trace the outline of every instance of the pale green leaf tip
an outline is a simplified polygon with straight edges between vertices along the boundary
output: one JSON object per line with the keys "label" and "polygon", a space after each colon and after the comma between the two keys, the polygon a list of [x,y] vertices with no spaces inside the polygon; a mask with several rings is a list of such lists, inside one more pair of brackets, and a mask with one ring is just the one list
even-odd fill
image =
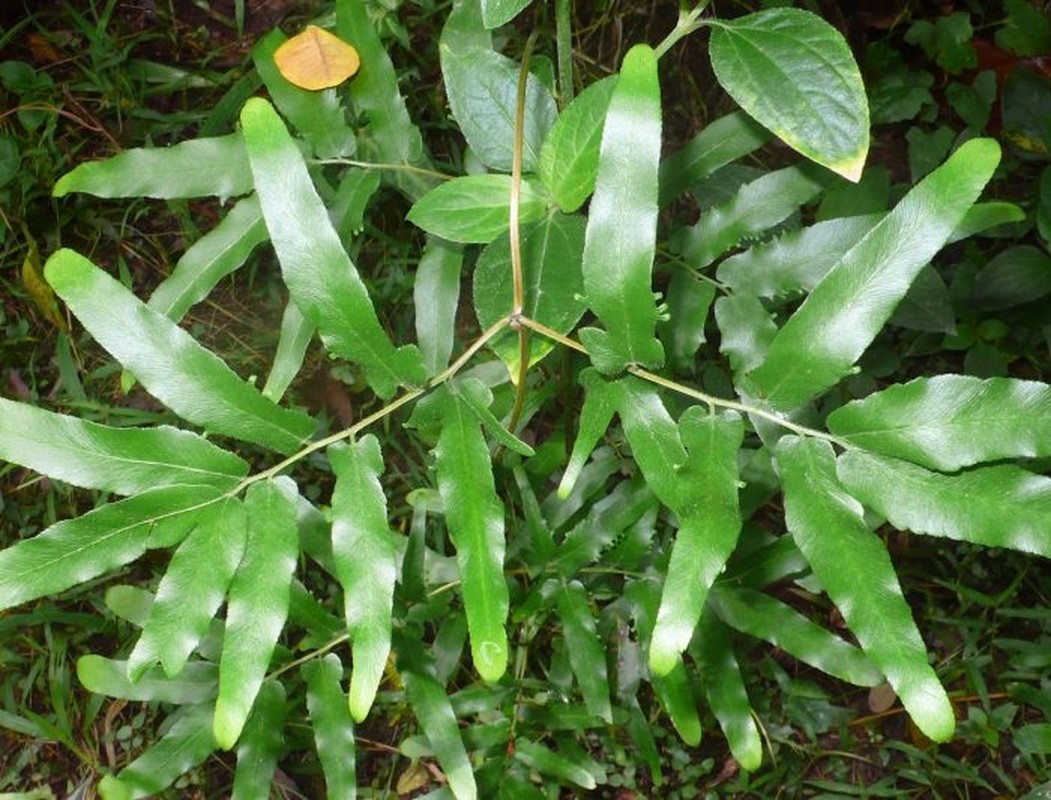
{"label": "pale green leaf tip", "polygon": [[480,676],[487,682],[494,683],[500,680],[506,672],[508,657],[506,644],[490,641],[482,641],[473,650],[473,657]]}
{"label": "pale green leaf tip", "polygon": [[356,723],[362,723],[367,717],[371,709],[375,694],[367,689],[362,687],[360,683],[356,683],[352,674],[348,695],[348,708],[353,718]]}
{"label": "pale green leaf tip", "polygon": [[213,721],[213,735],[218,746],[225,751],[229,751],[235,746],[241,734],[245,719],[239,715],[226,703],[220,699],[216,706]]}
{"label": "pale green leaf tip", "polygon": [[106,775],[102,779],[98,786],[99,793],[106,800],[130,800],[132,793],[130,789],[113,775]]}
{"label": "pale green leaf tip", "polygon": [[651,645],[649,656],[649,667],[652,674],[658,677],[665,677],[671,673],[680,660],[680,654],[676,651],[663,646],[658,643],[655,636],[654,641]]}
{"label": "pale green leaf tip", "polygon": [[854,183],[858,183],[862,176],[867,156],[867,148],[852,159],[833,165],[829,165],[832,170],[844,178]]}

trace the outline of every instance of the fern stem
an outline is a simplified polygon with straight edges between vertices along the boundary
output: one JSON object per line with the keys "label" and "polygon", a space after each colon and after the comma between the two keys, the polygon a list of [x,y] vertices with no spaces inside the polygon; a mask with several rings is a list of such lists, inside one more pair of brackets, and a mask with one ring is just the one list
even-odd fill
{"label": "fern stem", "polygon": [[328,158],[324,159],[312,159],[307,163],[322,165],[333,165],[352,166],[365,169],[412,172],[445,181],[452,180],[455,176],[429,169],[420,167],[405,163],[370,162],[343,158]]}

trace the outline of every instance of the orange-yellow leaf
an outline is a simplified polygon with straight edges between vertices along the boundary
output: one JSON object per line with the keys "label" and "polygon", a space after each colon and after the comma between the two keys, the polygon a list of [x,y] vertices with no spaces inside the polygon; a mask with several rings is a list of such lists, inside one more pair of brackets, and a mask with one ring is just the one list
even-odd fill
{"label": "orange-yellow leaf", "polygon": [[60,331],[67,331],[67,323],[60,311],[54,292],[44,278],[38,249],[35,242],[26,231],[26,237],[28,245],[27,254],[22,265],[22,283],[39,312]]}
{"label": "orange-yellow leaf", "polygon": [[294,85],[307,90],[319,90],[337,86],[355,74],[360,67],[360,58],[355,48],[322,28],[309,24],[305,30],[283,43],[274,53],[274,60],[282,76]]}

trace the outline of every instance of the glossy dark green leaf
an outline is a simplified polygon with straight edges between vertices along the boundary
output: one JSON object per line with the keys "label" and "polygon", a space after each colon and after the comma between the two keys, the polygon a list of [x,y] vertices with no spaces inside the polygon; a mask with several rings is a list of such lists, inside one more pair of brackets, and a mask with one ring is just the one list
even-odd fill
{"label": "glossy dark green leaf", "polygon": [[267,240],[268,235],[257,198],[253,195],[236,203],[215,227],[191,245],[179,259],[170,275],[156,287],[148,302],[149,307],[175,321],[179,321],[193,305],[204,299],[223,278],[242,266],[256,247]]}
{"label": "glossy dark green leaf", "polygon": [[503,572],[505,546],[504,535],[504,508],[496,492],[489,451],[478,418],[465,401],[446,389],[439,389],[419,404],[414,415],[416,421],[432,413],[439,414],[442,425],[435,452],[438,485],[451,538],[456,549],[465,609],[470,633],[472,654],[475,666],[484,679],[491,682],[499,679],[506,670],[508,654],[507,635],[504,627],[509,610],[509,595]]}
{"label": "glossy dark green leaf", "polygon": [[275,28],[256,42],[251,51],[252,61],[263,82],[272,101],[292,126],[310,146],[313,154],[319,158],[329,158],[354,155],[355,139],[353,129],[346,123],[345,114],[335,87],[316,91],[303,89],[289,82],[282,74],[274,60],[275,51],[289,38],[279,29]]}
{"label": "glossy dark green leaf", "polygon": [[392,605],[397,569],[397,547],[387,519],[386,498],[379,479],[383,471],[383,461],[378,440],[371,434],[347,446],[333,446],[327,451],[337,480],[332,499],[332,544],[337,576],[343,589],[345,615],[352,646],[352,668],[349,695],[349,708],[356,721],[364,720],[372,704],[390,654]]}
{"label": "glossy dark green leaf", "polygon": [[216,748],[211,729],[212,708],[210,704],[187,707],[162,737],[148,748],[128,766],[116,775],[106,775],[99,784],[98,789],[104,798],[134,798],[150,796],[163,791],[185,773],[204,761]]}
{"label": "glossy dark green leaf", "polygon": [[246,519],[244,508],[238,499],[225,498],[202,511],[194,528],[174,553],[164,576],[160,581],[150,615],[128,660],[129,678],[136,680],[154,663],[159,660],[168,676],[175,676],[181,671],[190,654],[206,633],[225,596],[245,549]]}
{"label": "glossy dark green leaf", "polygon": [[476,800],[478,794],[472,767],[466,751],[454,711],[442,685],[427,673],[406,669],[402,673],[405,683],[406,697],[447,779],[456,800]]}
{"label": "glossy dark green leaf", "polygon": [[225,490],[234,487],[248,471],[248,464],[235,455],[214,445],[198,435],[168,426],[149,428],[120,428],[103,425],[0,398],[0,458],[74,485],[128,495],[158,487],[179,484],[209,485]]}
{"label": "glossy dark green leaf", "polygon": [[929,665],[925,646],[900,587],[893,565],[882,541],[864,524],[862,505],[845,491],[836,478],[835,455],[826,441],[786,436],[778,443],[777,456],[785,494],[786,523],[796,543],[870,659],[882,671],[918,727],[934,741],[947,741],[956,727],[952,705],[934,670]]}
{"label": "glossy dark green leaf", "polygon": [[994,311],[1035,301],[1051,292],[1051,256],[1036,247],[1022,244],[1011,247],[999,253],[974,276],[974,289],[971,301],[974,307],[981,311]]}
{"label": "glossy dark green leaf", "polygon": [[150,309],[115,280],[75,252],[64,248],[50,257],[44,270],[48,281],[101,346],[117,359],[151,394],[180,416],[207,429],[287,453],[297,449],[313,431],[314,423],[307,415],[280,408],[235,374],[217,356],[200,346],[192,337],[166,317]]}
{"label": "glossy dark green leaf", "polygon": [[753,771],[760,767],[762,759],[762,743],[752,712],[743,677],[732,648],[728,630],[712,613],[706,612],[702,618],[697,635],[690,648],[690,652],[700,671],[702,683],[708,703],[726,738],[732,753],[743,769]]}
{"label": "glossy dark green leaf", "polygon": [[589,713],[602,719],[609,723],[613,721],[605,651],[597,633],[596,623],[589,604],[588,594],[582,584],[577,581],[571,581],[558,588],[558,608],[570,662]]}
{"label": "glossy dark green leaf", "polygon": [[863,449],[913,462],[936,470],[953,471],[985,461],[1019,457],[1033,458],[1051,455],[1051,386],[1039,382],[1002,378],[981,379],[962,375],[940,375],[895,385],[837,409],[828,418],[828,430]]}
{"label": "glossy dark green leaf", "polygon": [[1051,479],[1013,465],[979,467],[951,475],[937,473],[907,462],[859,451],[846,451],[838,460],[838,476],[848,490],[898,528],[995,547],[1002,547],[1051,557],[1051,541],[1047,534],[1051,520]]}
{"label": "glossy dark green leaf", "polygon": [[0,610],[48,595],[53,595],[134,561],[145,552],[151,529],[162,520],[195,519],[197,510],[215,501],[221,492],[213,487],[179,485],[154,488],[120,501],[101,506],[74,519],[58,522],[35,536],[21,540],[0,552]]}
{"label": "glossy dark green leaf", "polygon": [[562,782],[568,782],[589,790],[596,789],[597,784],[590,771],[574,763],[572,759],[530,740],[522,738],[515,741],[515,758],[536,772]]}
{"label": "glossy dark green leaf", "polygon": [[921,268],[931,259],[960,222],[999,163],[1000,148],[994,140],[974,139],[963,145],[948,161],[913,188],[897,206],[836,264],[776,335],[762,365],[751,372],[743,388],[780,409],[799,407],[846,375],[886,322]]}
{"label": "glossy dark green leaf", "polygon": [[757,638],[765,640],[803,662],[837,678],[859,686],[875,686],[883,681],[882,674],[862,651],[805,617],[789,606],[766,594],[744,587],[734,587],[721,584],[713,587],[711,601],[713,610],[727,625]]}
{"label": "glossy dark green leaf", "polygon": [[269,796],[271,785],[279,758],[285,746],[283,728],[286,715],[286,695],[282,684],[275,679],[264,683],[260,690],[251,715],[246,724],[237,751],[237,762],[231,800],[256,800]]}
{"label": "glossy dark green leaf", "polygon": [[288,615],[291,579],[297,563],[299,544],[294,505],[270,480],[253,484],[246,494],[243,507],[247,516],[247,533],[243,556],[229,585],[229,593],[220,669],[220,692],[216,707],[214,729],[216,739],[222,749],[230,749],[237,741],[252,709]]}
{"label": "glossy dark green leaf", "polygon": [[864,84],[847,42],[838,31],[815,14],[792,8],[773,8],[733,19],[713,20],[709,52],[715,73],[721,85],[747,113],[800,153],[855,182],[861,177],[869,145],[869,114]]}
{"label": "glossy dark green leaf", "polygon": [[[581,268],[584,244],[585,221],[582,217],[553,213],[523,230],[520,242],[524,291],[523,314],[563,334],[570,332],[587,309],[582,299],[583,283]],[[482,328],[487,328],[511,312],[513,293],[509,237],[502,236],[489,244],[481,253],[476,263],[473,284],[475,310]],[[490,346],[505,363],[513,379],[517,379],[519,360],[518,334],[510,330],[491,341]],[[545,337],[533,335],[530,340],[530,364],[536,363],[553,349],[553,343]]]}
{"label": "glossy dark green leaf", "polygon": [[266,101],[256,98],[247,103],[241,116],[245,140],[267,228],[281,264],[283,279],[304,316],[317,325],[323,340],[333,354],[361,363],[375,392],[384,398],[392,396],[398,385],[420,385],[426,378],[419,352],[414,346],[394,347],[378,319],[365,286],[327,217],[327,212],[310,179],[303,158],[277,114]]}
{"label": "glossy dark green leaf", "polygon": [[698,746],[702,738],[702,727],[699,716],[697,703],[693,695],[690,678],[680,656],[670,672],[663,676],[655,676],[651,678],[656,693],[662,706],[668,715],[683,742],[692,747]]}
{"label": "glossy dark green leaf", "polygon": [[617,80],[615,75],[591,84],[564,109],[543,143],[538,170],[539,176],[554,200],[565,213],[571,213],[579,209],[594,190],[599,164],[599,152],[608,104]]}
{"label": "glossy dark green leaf", "polygon": [[[431,234],[453,242],[486,244],[509,229],[511,177],[507,175],[486,173],[459,177],[436,186],[413,205],[406,217],[409,221]],[[546,212],[547,204],[545,191],[538,181],[526,177],[522,180],[519,211],[521,224],[542,218]]]}
{"label": "glossy dark green leaf", "polygon": [[[519,65],[507,57],[488,49],[453,49],[443,35],[440,50],[441,65],[450,109],[470,147],[482,162],[492,170],[511,172]],[[542,144],[557,117],[556,104],[550,92],[534,75],[529,74],[526,92],[522,152],[524,173],[536,172]]]}
{"label": "glossy dark green leaf", "polygon": [[816,197],[823,188],[818,170],[809,165],[784,168],[764,175],[740,188],[730,200],[704,211],[697,223],[674,242],[684,259],[692,268],[703,269],[747,237],[765,232],[796,212],[800,206]]}
{"label": "glossy dark green leaf", "polygon": [[563,499],[568,498],[592,452],[606,432],[616,411],[618,402],[618,392],[610,387],[593,369],[586,369],[581,375],[580,382],[585,388],[584,401],[580,411],[577,431],[569,461],[558,488],[558,496]]}
{"label": "glossy dark green leaf", "polygon": [[[692,406],[680,418],[680,434],[687,451],[687,457],[681,468],[669,475],[653,476],[644,472],[651,485],[663,480],[675,480],[682,484],[680,505],[673,507],[679,521],[650,646],[649,663],[654,674],[666,675],[675,667],[690,641],[703,609],[709,591],[736,545],[741,526],[738,498],[738,454],[743,438],[743,422],[737,413],[711,414],[704,407]],[[632,436],[625,421],[625,431],[632,443]]]}
{"label": "glossy dark green leaf", "polygon": [[460,277],[463,258],[463,249],[438,239],[430,238],[427,243],[416,269],[414,285],[414,304],[417,339],[428,375],[435,375],[447,366],[454,346],[456,315],[460,291]]}
{"label": "glossy dark green leaf", "polygon": [[307,707],[313,729],[315,744],[325,780],[326,796],[332,800],[353,800],[356,796],[356,765],[354,724],[341,688],[342,666],[338,657],[332,653],[305,665],[303,671],[307,684]]}
{"label": "glossy dark green leaf", "polygon": [[106,198],[129,197],[149,197],[165,199],[217,196],[223,199],[246,194],[252,190],[252,178],[245,152],[244,141],[239,133],[219,137],[193,139],[168,147],[130,149],[104,160],[84,162],[58,179],[52,191],[56,198],[72,192],[80,192]]}
{"label": "glossy dark green leaf", "polygon": [[715,298],[715,287],[711,282],[702,281],[686,270],[678,270],[673,275],[666,291],[666,300],[670,320],[659,324],[658,329],[671,365],[680,371],[692,371],[694,358],[701,344],[705,343],[705,326],[711,306]]}
{"label": "glossy dark green leaf", "polygon": [[281,398],[302,367],[307,350],[316,330],[316,325],[304,316],[294,301],[290,299],[283,312],[278,345],[262,394],[277,403]]}
{"label": "glossy dark green leaf", "polygon": [[[384,164],[402,164],[425,168],[429,166],[424,150],[420,131],[409,117],[404,97],[400,91],[397,74],[389,52],[389,44],[380,39],[370,5],[360,0],[338,0],[336,4],[337,33],[344,41],[353,43],[365,67],[355,76],[348,89],[354,107],[365,115],[368,125],[358,131],[359,149],[362,155]],[[414,170],[396,169],[381,172],[383,179],[394,185],[412,200],[418,199],[436,182],[436,177]]]}
{"label": "glossy dark green leaf", "polygon": [[739,376],[762,363],[777,333],[777,329],[772,316],[757,297],[745,293],[739,293],[719,298],[714,305],[715,317],[721,334],[720,349],[728,358],[735,374]]}
{"label": "glossy dark green leaf", "polygon": [[656,244],[657,184],[661,137],[661,108],[656,56],[651,48],[639,44],[627,52],[608,109],[602,136],[598,174],[589,214],[583,260],[585,298],[606,329],[584,328],[579,333],[596,367],[606,374],[616,373],[633,363],[651,367],[661,366],[664,359],[663,347],[653,335],[658,314],[652,292],[651,275]]}
{"label": "glossy dark green leaf", "polygon": [[127,662],[110,659],[92,654],[77,659],[77,677],[86,690],[110,697],[139,702],[163,702],[181,705],[209,702],[218,695],[218,669],[215,664],[203,661],[191,661],[177,677],[172,678],[166,677],[160,667],[151,668],[136,682],[131,682],[127,676]]}
{"label": "glossy dark green leaf", "polygon": [[661,163],[659,175],[660,187],[660,206],[665,206],[692,185],[704,179],[720,168],[758,149],[771,138],[768,131],[742,112],[733,112],[711,122],[683,147],[668,157]]}
{"label": "glossy dark green leaf", "polygon": [[921,269],[907,292],[889,320],[889,324],[912,330],[949,334],[954,333],[956,328],[956,316],[951,293],[939,273],[932,265],[928,264]]}

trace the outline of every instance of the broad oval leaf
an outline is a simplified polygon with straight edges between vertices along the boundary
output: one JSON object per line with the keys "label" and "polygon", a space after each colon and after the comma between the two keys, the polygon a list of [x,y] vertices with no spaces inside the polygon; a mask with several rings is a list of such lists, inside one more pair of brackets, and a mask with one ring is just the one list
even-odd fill
{"label": "broad oval leaf", "polygon": [[136,683],[127,678],[127,662],[110,659],[92,654],[78,658],[76,667],[78,679],[85,688],[92,692],[114,698],[140,702],[163,702],[181,705],[204,703],[212,700],[218,695],[218,667],[210,662],[198,661],[188,663],[180,675],[174,678],[167,677],[160,667],[155,667],[146,672]]}
{"label": "broad oval leaf", "polygon": [[214,733],[220,748],[230,749],[237,741],[252,709],[288,615],[291,582],[299,551],[296,510],[289,499],[270,481],[252,484],[245,496],[246,534],[244,553],[229,585],[225,628],[220,666],[220,691],[215,710]]}
{"label": "broad oval leaf", "polygon": [[[523,314],[562,334],[569,333],[584,314],[586,307],[580,296],[583,291],[581,267],[584,244],[585,220],[579,216],[569,216],[556,212],[548,215],[541,221],[523,230],[520,242],[524,291]],[[513,289],[509,238],[504,236],[490,243],[479,256],[475,266],[473,285],[474,306],[481,328],[486,329],[508,314],[512,308]],[[491,340],[490,346],[506,365],[513,380],[517,380],[520,354],[517,333],[509,330]],[[530,364],[535,364],[554,349],[552,342],[545,337],[531,336],[530,341]]]}
{"label": "broad oval leaf", "polygon": [[[443,35],[440,50],[441,67],[451,111],[472,150],[488,168],[504,172],[511,172],[519,65],[507,57],[488,49],[453,49]],[[542,144],[557,117],[556,104],[549,90],[532,74],[527,79],[522,149],[523,171],[528,173],[537,171]]]}
{"label": "broad oval leaf", "polygon": [[1051,256],[1033,245],[1017,245],[997,254],[991,261],[974,276],[974,288],[971,303],[979,311],[995,311],[1036,301],[1051,292]]}
{"label": "broad oval leaf", "polygon": [[605,651],[597,633],[597,626],[589,604],[588,596],[584,586],[577,581],[571,581],[561,586],[558,591],[558,608],[570,662],[589,713],[602,719],[611,724],[613,720]]}
{"label": "broad oval leaf", "polygon": [[194,139],[168,147],[130,149],[102,161],[90,161],[79,165],[58,180],[51,191],[56,198],[72,192],[80,192],[106,198],[131,197],[147,197],[166,199],[217,196],[223,199],[246,194],[252,190],[252,180],[242,136],[238,133],[219,137]]}
{"label": "broad oval leaf", "polygon": [[894,568],[883,542],[865,525],[861,504],[845,492],[837,479],[833,448],[825,441],[786,436],[778,444],[777,457],[783,482],[787,525],[796,543],[867,654],[885,676],[918,727],[933,741],[946,741],[952,736],[956,722],[952,705],[928,659],[926,649],[900,587]]}
{"label": "broad oval leaf", "polygon": [[428,674],[414,670],[403,670],[407,700],[431,746],[438,761],[448,780],[451,789],[456,800],[477,800],[478,792],[471,763],[468,757],[452,705],[441,684]]}
{"label": "broad oval leaf", "polygon": [[58,522],[34,537],[21,540],[0,552],[0,610],[44,596],[56,594],[135,560],[145,552],[152,529],[161,521],[193,520],[196,513],[216,501],[221,492],[213,487],[178,485],[151,489],[120,501],[101,506],[77,518]]}
{"label": "broad oval leaf", "polygon": [[177,718],[161,739],[148,748],[128,766],[115,776],[109,774],[103,778],[98,787],[104,799],[145,797],[161,792],[173,783],[182,775],[205,760],[216,748],[211,729],[212,705],[205,704],[188,707],[176,714]]}
{"label": "broad oval leaf", "polygon": [[303,671],[307,685],[307,707],[313,730],[315,744],[325,780],[326,796],[330,798],[356,798],[356,766],[354,724],[341,688],[342,666],[339,657],[331,653],[305,665]]}
{"label": "broad oval leaf", "polygon": [[332,545],[337,577],[343,589],[346,621],[352,648],[352,668],[349,695],[349,708],[356,721],[361,722],[367,716],[384,673],[391,646],[392,605],[397,571],[397,548],[387,518],[386,498],[379,479],[384,467],[379,443],[375,436],[368,435],[347,446],[333,446],[327,451],[337,480],[332,499]]}
{"label": "broad oval leaf", "polygon": [[49,259],[45,268],[46,278],[99,344],[123,365],[156,398],[185,419],[214,431],[287,453],[296,450],[313,433],[314,423],[308,416],[279,407],[233,373],[225,363],[164,316],[147,307],[117,281],[72,250],[61,249]]}
{"label": "broad oval leaf", "polygon": [[251,716],[245,726],[237,752],[237,762],[231,800],[255,800],[268,796],[278,760],[285,746],[283,727],[286,715],[286,694],[280,680],[269,680],[264,683],[259,692]]}
{"label": "broad oval leaf", "polygon": [[148,302],[148,307],[178,322],[193,305],[204,299],[224,277],[242,267],[255,247],[269,239],[257,198],[253,195],[241,200],[228,212],[217,226],[191,245],[180,258],[171,274],[156,287]]}
{"label": "broad oval leaf", "polygon": [[815,14],[792,8],[776,8],[728,20],[709,20],[712,30],[709,51],[713,68],[721,85],[743,109],[799,153],[855,182],[860,179],[869,147],[869,115],[864,83],[847,43],[838,31]]}
{"label": "broad oval leaf", "polygon": [[537,173],[554,200],[565,213],[572,213],[581,207],[594,189],[599,163],[599,153],[603,129],[610,98],[617,82],[617,76],[611,76],[590,85],[564,109],[544,141]]}
{"label": "broad oval leaf", "polygon": [[306,90],[316,91],[337,86],[351,77],[358,71],[361,62],[357,51],[349,44],[326,30],[315,25],[307,25],[303,31],[284,42],[274,51],[273,58],[283,77],[296,86]]}
{"label": "broad oval leaf", "polygon": [[233,488],[248,471],[248,464],[237,456],[214,445],[198,435],[168,426],[149,428],[121,428],[103,425],[0,398],[0,458],[74,485],[128,495],[158,487],[180,484],[210,485],[224,490]]}
{"label": "broad oval leaf", "polygon": [[859,451],[848,451],[839,456],[836,472],[844,486],[861,501],[882,515],[896,527],[918,533],[945,537],[993,547],[1002,547],[1051,557],[1051,479],[1012,465],[980,467],[950,475],[932,472],[914,464]]}
{"label": "broad oval leaf", "polygon": [[481,0],[481,12],[483,22],[486,28],[495,28],[505,24],[513,19],[526,7],[530,4],[531,0]]}
{"label": "broad oval leaf", "polygon": [[[431,234],[453,242],[486,244],[509,229],[510,222],[509,211],[512,179],[510,175],[488,174],[462,176],[438,185],[417,201],[406,216],[409,221]],[[518,220],[523,224],[542,218],[547,212],[547,202],[543,187],[534,179],[522,178]]]}
{"label": "broad oval leaf", "polygon": [[394,347],[377,317],[366,288],[328,218],[327,212],[311,181],[303,157],[272,106],[258,97],[247,102],[241,115],[246,144],[264,217],[281,266],[283,279],[304,316],[316,324],[327,347],[336,355],[361,363],[372,386],[381,397],[389,398],[399,385],[420,385],[426,377],[419,351],[413,346]]}
{"label": "broad oval leaf", "polygon": [[595,366],[605,374],[618,373],[631,363],[655,368],[663,363],[664,351],[654,334],[658,313],[652,292],[651,275],[655,252],[658,203],[658,174],[661,139],[660,90],[655,52],[646,45],[637,45],[627,52],[610,102],[602,135],[598,173],[587,225],[582,269],[587,303],[607,329],[585,328],[579,332]]}
{"label": "broad oval leaf", "polygon": [[176,550],[159,584],[153,605],[140,637],[128,658],[128,675],[134,682],[158,659],[170,678],[181,671],[190,654],[208,631],[212,620],[226,596],[226,591],[244,553],[246,530],[245,512],[240,500],[225,498],[204,510],[197,519],[195,528]]}
{"label": "broad oval leaf", "polygon": [[663,480],[681,481],[682,504],[673,509],[678,517],[679,525],[673,545],[650,646],[649,667],[657,675],[666,675],[672,671],[689,644],[702,613],[709,590],[724,567],[736,544],[741,527],[737,482],[738,474],[737,455],[743,440],[744,428],[741,418],[735,413],[715,415],[696,405],[684,413],[680,421],[680,433],[688,455],[680,470],[659,477],[646,474],[651,484]]}
{"label": "broad oval leaf", "polygon": [[963,218],[999,163],[1000,146],[991,139],[973,139],[964,144],[949,160],[919,183],[836,264],[776,335],[762,364],[747,376],[743,387],[752,395],[764,398],[775,408],[792,409],[802,405],[846,375],[884,325],[922,267],[934,256]]}
{"label": "broad oval leaf", "polygon": [[960,375],[940,375],[898,384],[836,409],[827,419],[829,430],[859,448],[902,459],[933,469],[950,472],[985,461],[1013,458],[1033,458],[1051,456],[1051,386],[1038,382],[1004,378],[983,379]]}

